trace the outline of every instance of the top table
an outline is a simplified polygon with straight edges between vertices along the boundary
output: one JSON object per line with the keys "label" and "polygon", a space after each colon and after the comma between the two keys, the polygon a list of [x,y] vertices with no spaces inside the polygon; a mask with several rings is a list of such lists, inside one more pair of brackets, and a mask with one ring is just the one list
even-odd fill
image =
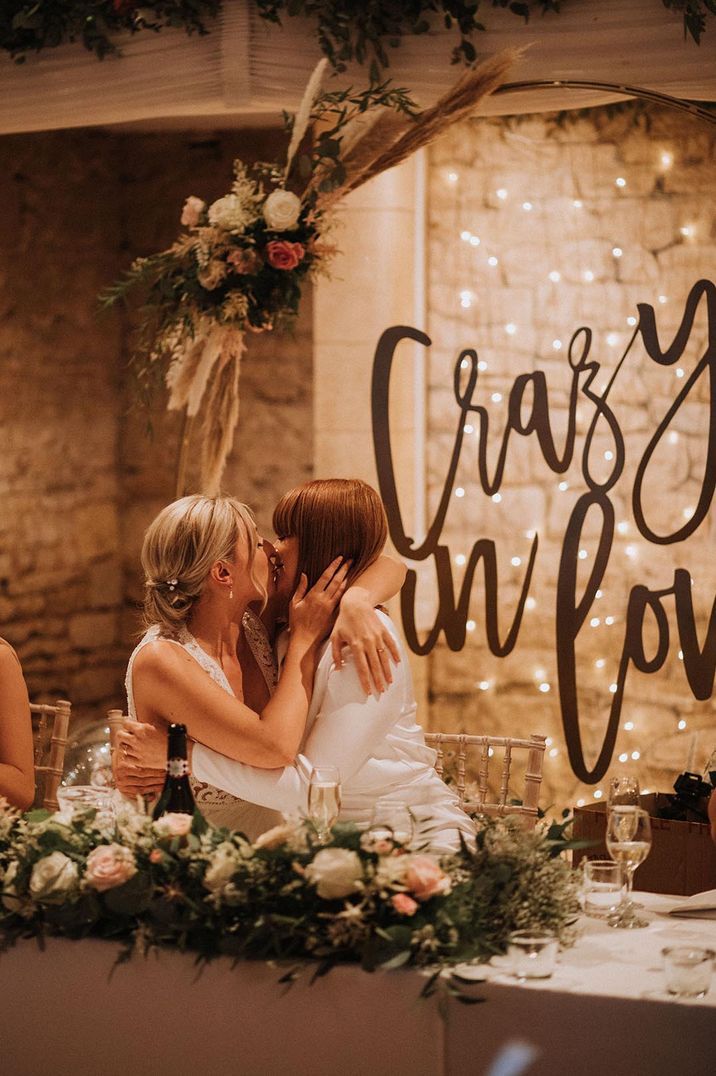
{"label": "top table", "polygon": [[[282,970],[262,963],[218,960],[199,972],[191,955],[165,951],[112,968],[118,948],[106,942],[51,939],[42,953],[34,941],[22,942],[0,958],[0,1071],[17,1076],[97,1076],[143,1076],[228,1073],[244,1076],[403,1076],[497,1076],[497,1072],[543,1076],[700,1076],[712,1070],[716,1035],[716,981],[706,998],[687,1003],[663,999],[660,952],[664,945],[682,942],[716,946],[716,921],[670,919],[658,913],[673,901],[657,894],[636,894],[654,917],[646,930],[620,932],[594,920],[580,920],[581,935],[575,947],[563,953],[553,979],[522,986],[497,969],[487,983],[465,987],[465,994],[483,998],[485,1003],[468,1007],[451,997],[420,999],[424,976],[413,969],[371,974],[343,965],[310,986],[311,965],[289,991],[277,982]],[[507,1055],[524,1058],[522,1068],[494,1068],[496,1060]]]}

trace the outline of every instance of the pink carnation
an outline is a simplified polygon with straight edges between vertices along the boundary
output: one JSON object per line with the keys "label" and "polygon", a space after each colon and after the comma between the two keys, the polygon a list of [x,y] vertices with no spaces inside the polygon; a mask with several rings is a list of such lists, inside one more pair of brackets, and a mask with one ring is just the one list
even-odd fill
{"label": "pink carnation", "polygon": [[399,893],[392,896],[391,902],[396,912],[401,915],[410,916],[414,915],[418,908],[417,902],[405,893]]}
{"label": "pink carnation", "polygon": [[418,901],[423,902],[437,895],[449,892],[451,887],[450,879],[442,870],[436,860],[427,855],[411,857],[405,874],[404,883]]}
{"label": "pink carnation", "polygon": [[137,869],[133,854],[130,850],[120,845],[114,843],[109,845],[101,845],[92,850],[88,856],[86,865],[85,878],[88,885],[100,892],[123,885],[136,873]]}
{"label": "pink carnation", "polygon": [[305,249],[301,243],[282,240],[276,240],[268,243],[266,247],[267,259],[272,268],[289,271],[295,269],[304,257]]}

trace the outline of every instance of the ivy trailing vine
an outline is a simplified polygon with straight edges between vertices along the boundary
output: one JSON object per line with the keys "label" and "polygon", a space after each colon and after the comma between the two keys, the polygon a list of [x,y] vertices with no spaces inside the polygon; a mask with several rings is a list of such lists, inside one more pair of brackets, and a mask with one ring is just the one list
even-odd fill
{"label": "ivy trailing vine", "polygon": [[22,0],[3,0],[0,4],[0,48],[8,52],[16,62],[23,63],[29,53],[79,41],[101,59],[109,55],[117,55],[121,52],[113,38],[122,33],[157,32],[166,27],[183,28],[189,33],[207,34],[205,18],[215,17],[221,9],[221,0],[156,0],[152,3],[137,4],[131,0]]}
{"label": "ivy trailing vine", "polygon": [[[527,22],[533,14],[560,13],[563,0],[254,0],[259,17],[278,25],[286,18],[301,16],[313,19],[321,48],[336,71],[353,61],[369,66],[372,82],[379,82],[382,70],[389,67],[389,53],[406,37],[424,34],[440,22],[459,36],[452,52],[452,62],[472,65],[477,57],[473,36],[487,28],[479,19],[480,8],[502,8]],[[120,33],[156,32],[165,27],[183,28],[189,33],[206,34],[211,27],[206,23],[220,12],[223,0],[156,0],[152,3],[139,3],[134,0],[2,0],[0,7],[0,47],[20,63],[31,53],[78,41],[100,58],[121,53],[115,39]],[[664,7],[682,15],[684,34],[699,43],[710,18],[716,15],[716,0],[659,0]]]}

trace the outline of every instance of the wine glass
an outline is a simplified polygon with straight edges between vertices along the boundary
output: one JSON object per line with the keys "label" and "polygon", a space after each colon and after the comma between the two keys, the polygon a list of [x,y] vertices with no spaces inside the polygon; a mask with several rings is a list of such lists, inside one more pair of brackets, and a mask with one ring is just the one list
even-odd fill
{"label": "wine glass", "polygon": [[609,811],[607,823],[606,845],[611,858],[622,865],[626,873],[627,887],[627,899],[619,918],[611,925],[628,929],[648,926],[647,920],[639,918],[635,911],[635,906],[631,899],[634,872],[650,853],[652,841],[650,819],[647,811],[631,805],[616,805]]}
{"label": "wine glass", "polygon": [[328,839],[332,827],[338,819],[341,802],[340,775],[337,768],[330,766],[322,766],[312,768],[310,777],[308,793],[308,815],[315,828],[319,840],[324,841]]}
{"label": "wine glass", "polygon": [[405,802],[386,799],[379,799],[374,805],[368,828],[368,832],[373,840],[377,841],[386,840],[392,840],[402,845],[406,846],[410,844],[414,835],[414,822],[412,814]]}
{"label": "wine glass", "polygon": [[640,789],[638,779],[634,777],[625,775],[620,775],[612,778],[609,785],[607,804],[608,810],[619,805],[630,805],[636,807],[640,807]]}

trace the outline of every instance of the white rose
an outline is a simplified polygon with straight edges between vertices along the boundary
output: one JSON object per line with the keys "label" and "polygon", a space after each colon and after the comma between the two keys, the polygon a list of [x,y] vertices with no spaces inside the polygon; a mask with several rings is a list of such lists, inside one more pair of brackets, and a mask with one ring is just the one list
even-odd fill
{"label": "white rose", "polygon": [[235,848],[228,842],[224,842],[218,846],[204,874],[203,884],[213,895],[222,892],[230,882],[237,869],[238,861]]}
{"label": "white rose", "polygon": [[208,211],[209,220],[212,225],[231,232],[242,232],[250,222],[249,217],[240,198],[234,194],[228,194],[212,203]]}
{"label": "white rose", "polygon": [[362,866],[358,855],[350,850],[338,848],[329,848],[319,851],[311,863],[307,866],[305,874],[307,879],[316,886],[318,895],[326,899],[339,899],[359,890],[362,884]]}
{"label": "white rose", "polygon": [[61,903],[69,892],[77,888],[79,873],[77,864],[63,853],[56,851],[39,860],[33,867],[30,879],[29,888],[30,894],[34,899],[48,902]]}
{"label": "white rose", "polygon": [[294,193],[281,189],[276,189],[267,198],[263,208],[263,215],[267,225],[272,231],[286,231],[293,230],[297,225],[301,207],[300,199]]}

